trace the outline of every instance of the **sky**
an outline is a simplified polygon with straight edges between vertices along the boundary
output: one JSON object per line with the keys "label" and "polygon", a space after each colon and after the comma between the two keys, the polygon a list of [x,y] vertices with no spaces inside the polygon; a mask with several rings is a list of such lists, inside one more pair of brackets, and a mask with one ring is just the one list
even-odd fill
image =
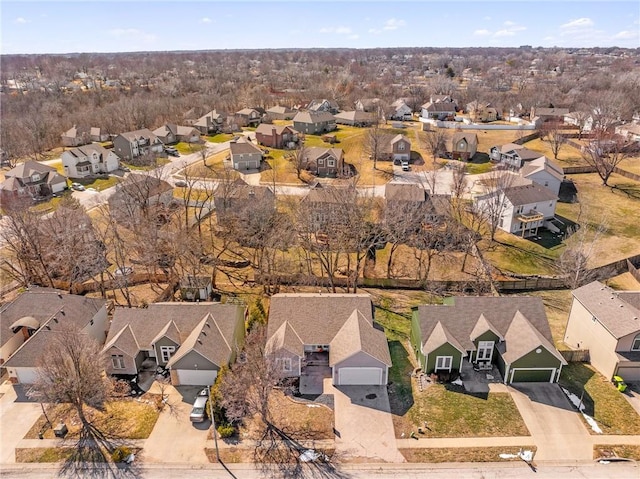
{"label": "sky", "polygon": [[606,1],[503,0],[499,1],[416,0],[344,1],[297,0],[227,1],[204,0],[196,1],[155,0],[141,1],[86,0],[82,1],[21,1],[1,0],[0,5],[0,52],[4,54],[27,53],[115,52],[226,49],[303,48],[452,47],[517,47],[523,45],[550,47],[640,47],[640,4],[638,0]]}

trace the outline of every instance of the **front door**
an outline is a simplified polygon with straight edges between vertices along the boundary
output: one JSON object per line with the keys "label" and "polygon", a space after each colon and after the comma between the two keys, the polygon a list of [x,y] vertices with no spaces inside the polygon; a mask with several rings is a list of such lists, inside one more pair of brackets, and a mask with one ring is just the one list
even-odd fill
{"label": "front door", "polygon": [[476,362],[491,362],[492,358],[492,355],[494,347],[494,341],[480,341],[478,345],[478,349],[476,357]]}

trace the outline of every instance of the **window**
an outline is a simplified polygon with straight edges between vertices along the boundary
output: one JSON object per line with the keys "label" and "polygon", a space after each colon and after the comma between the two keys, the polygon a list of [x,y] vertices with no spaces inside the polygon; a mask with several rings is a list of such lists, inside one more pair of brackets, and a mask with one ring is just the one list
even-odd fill
{"label": "window", "polygon": [[40,181],[41,177],[39,173],[34,173],[31,177],[31,181],[33,182]]}
{"label": "window", "polygon": [[451,371],[453,358],[452,356],[437,356],[436,358],[436,362],[435,371],[442,370],[444,370]]}
{"label": "window", "polygon": [[549,182],[547,181],[545,181],[544,186],[547,187],[549,186]]}
{"label": "window", "polygon": [[493,352],[494,342],[492,341],[480,341],[478,344],[478,349],[476,359],[476,361],[491,361]]}
{"label": "window", "polygon": [[171,357],[171,356],[175,351],[175,346],[161,346],[160,348],[161,358],[164,363],[168,362]]}
{"label": "window", "polygon": [[328,159],[327,164],[328,167],[335,167],[335,160],[331,159]]}
{"label": "window", "polygon": [[632,343],[631,350],[634,351],[640,351],[640,334],[637,334]]}
{"label": "window", "polygon": [[405,144],[403,142],[399,142],[397,147],[398,151],[404,151],[405,149]]}
{"label": "window", "polygon": [[113,370],[114,369],[123,369],[125,368],[123,355],[112,355],[111,357]]}
{"label": "window", "polygon": [[291,363],[291,358],[277,358],[276,361],[276,368],[279,369],[281,368],[283,372],[289,372],[292,370]]}

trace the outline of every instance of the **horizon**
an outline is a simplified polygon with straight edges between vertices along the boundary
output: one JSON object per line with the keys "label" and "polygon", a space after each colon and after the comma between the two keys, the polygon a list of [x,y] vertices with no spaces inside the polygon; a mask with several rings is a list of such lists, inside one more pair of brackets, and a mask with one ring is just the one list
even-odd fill
{"label": "horizon", "polygon": [[0,25],[2,29],[0,52],[4,55],[52,55],[140,53],[177,53],[215,51],[252,51],[325,49],[478,48],[517,48],[528,45],[534,48],[640,48],[640,8],[634,0],[539,2],[471,1],[426,2],[406,0],[396,1],[306,1],[292,2],[281,0],[227,2],[221,1],[121,1],[99,0],[86,2],[68,1],[3,1]]}

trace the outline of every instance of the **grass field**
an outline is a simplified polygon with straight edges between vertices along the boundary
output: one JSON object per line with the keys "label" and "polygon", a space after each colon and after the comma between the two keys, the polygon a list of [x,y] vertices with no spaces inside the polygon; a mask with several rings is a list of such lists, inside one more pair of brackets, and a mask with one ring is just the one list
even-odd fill
{"label": "grass field", "polygon": [[548,158],[552,160],[557,161],[560,166],[586,166],[587,164],[583,159],[580,151],[567,143],[563,144],[559,151],[558,159],[554,160],[554,156],[549,144],[540,138],[537,138],[522,145],[531,150],[537,151],[544,155]]}
{"label": "grass field", "polygon": [[517,455],[521,449],[536,451],[536,446],[511,447],[507,447],[447,448],[403,448],[399,449],[400,453],[404,456],[407,462],[414,463],[434,463],[457,462],[507,462],[522,461],[518,458],[500,459],[499,454],[510,454]]}
{"label": "grass field", "polygon": [[640,461],[640,446],[634,445],[596,445],[594,447],[594,452],[593,459],[616,457],[630,459],[637,461]]}

